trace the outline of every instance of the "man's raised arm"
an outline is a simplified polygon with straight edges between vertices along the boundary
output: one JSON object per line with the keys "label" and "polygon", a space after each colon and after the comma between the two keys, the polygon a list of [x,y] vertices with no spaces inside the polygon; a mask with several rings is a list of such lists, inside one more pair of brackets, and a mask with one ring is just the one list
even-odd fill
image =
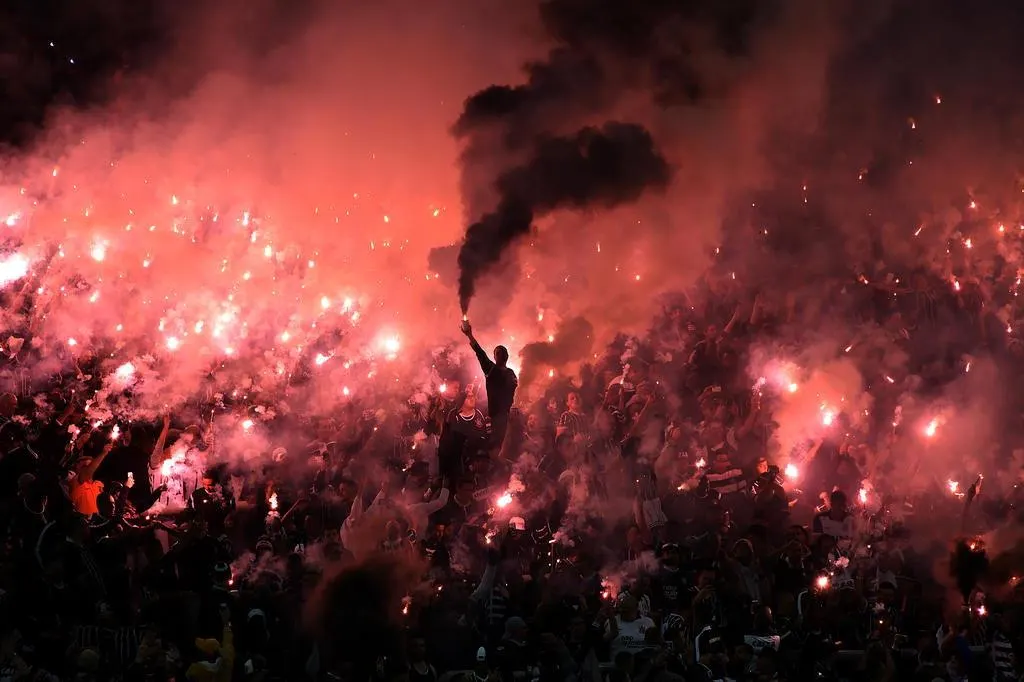
{"label": "man's raised arm", "polygon": [[162,428],[151,454],[149,464],[150,468],[159,468],[163,461],[164,450],[170,427],[170,419],[169,415],[164,415]]}
{"label": "man's raised arm", "polygon": [[477,357],[485,376],[489,375],[491,371],[495,368],[495,364],[480,345],[473,335],[471,326],[468,322],[464,322],[462,326],[462,331],[467,337]]}

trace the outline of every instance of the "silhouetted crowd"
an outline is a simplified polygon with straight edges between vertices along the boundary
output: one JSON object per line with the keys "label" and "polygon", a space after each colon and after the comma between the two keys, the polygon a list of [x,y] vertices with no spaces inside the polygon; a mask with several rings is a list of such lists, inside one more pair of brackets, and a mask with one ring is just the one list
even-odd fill
{"label": "silhouetted crowd", "polygon": [[[284,444],[243,458],[222,456],[212,423],[170,415],[160,424],[101,425],[86,422],[81,394],[61,381],[46,391],[47,417],[39,418],[40,396],[13,388],[1,397],[0,521],[6,537],[0,562],[0,680],[324,680],[408,682],[650,682],[730,680],[1020,680],[1023,626],[1017,575],[986,556],[982,532],[1017,520],[1019,480],[1011,478],[983,494],[980,479],[954,496],[940,484],[912,496],[886,474],[887,429],[861,434],[838,424],[790,453],[779,451],[773,396],[746,373],[751,343],[780,333],[793,311],[758,299],[747,303],[720,293],[703,309],[670,305],[644,338],[621,338],[571,376],[551,375],[528,406],[503,353],[482,350],[465,326],[481,365],[444,366],[445,384],[429,398],[396,407],[350,402],[325,417],[282,415],[259,424]],[[382,563],[405,566],[416,579],[391,586],[395,600],[329,602],[323,582]],[[333,637],[320,626],[325,608],[354,631],[384,621],[386,638]],[[928,381],[942,381],[931,357]]]}

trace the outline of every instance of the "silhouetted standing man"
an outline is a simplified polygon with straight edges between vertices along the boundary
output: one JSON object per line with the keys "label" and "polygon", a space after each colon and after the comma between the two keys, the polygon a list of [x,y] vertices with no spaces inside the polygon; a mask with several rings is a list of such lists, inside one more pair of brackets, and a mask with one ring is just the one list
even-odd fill
{"label": "silhouetted standing man", "polygon": [[462,331],[467,337],[479,361],[486,378],[487,407],[492,427],[492,446],[500,449],[505,437],[508,427],[510,411],[513,405],[514,397],[518,382],[515,372],[507,366],[509,355],[507,348],[500,345],[495,347],[493,361],[482,348],[473,335],[471,326],[467,320],[462,323]]}

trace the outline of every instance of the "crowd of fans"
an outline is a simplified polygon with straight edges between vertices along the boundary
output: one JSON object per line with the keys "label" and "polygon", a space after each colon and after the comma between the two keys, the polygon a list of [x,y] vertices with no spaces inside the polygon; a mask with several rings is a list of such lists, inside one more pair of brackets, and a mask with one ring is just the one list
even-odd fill
{"label": "crowd of fans", "polygon": [[[11,392],[1,398],[0,518],[6,539],[0,562],[0,682],[58,680],[266,680],[588,682],[743,680],[1020,680],[1021,605],[1014,578],[991,578],[981,541],[957,531],[996,521],[974,519],[981,481],[954,498],[940,490],[908,500],[886,476],[880,435],[827,432],[801,449],[799,476],[787,477],[773,434],[772,399],[744,371],[749,342],[779,326],[788,312],[758,300],[752,302],[714,301],[703,309],[671,307],[644,339],[621,340],[570,379],[552,379],[537,403],[512,402],[517,388],[505,348],[488,353],[463,325],[481,366],[452,367],[444,387],[424,405],[411,403],[393,415],[349,409],[302,423],[311,445],[262,453],[254,466],[221,462],[214,432],[203,422],[136,425],[119,433],[82,423],[82,403],[59,387],[48,398],[59,407],[48,420],[33,419],[34,397]],[[387,579],[380,599],[331,600],[324,583],[361,571],[368,585]],[[1002,522],[1017,513],[1012,483],[1001,496]],[[416,579],[399,581],[386,565],[403,565]],[[344,621],[343,639],[322,625]]]}

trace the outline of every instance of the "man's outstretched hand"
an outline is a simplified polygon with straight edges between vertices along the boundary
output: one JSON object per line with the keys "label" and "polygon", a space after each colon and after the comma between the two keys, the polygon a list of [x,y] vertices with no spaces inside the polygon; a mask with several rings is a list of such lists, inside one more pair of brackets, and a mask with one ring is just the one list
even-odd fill
{"label": "man's outstretched hand", "polygon": [[466,319],[461,324],[461,330],[464,335],[468,338],[472,338],[472,328],[470,323]]}

